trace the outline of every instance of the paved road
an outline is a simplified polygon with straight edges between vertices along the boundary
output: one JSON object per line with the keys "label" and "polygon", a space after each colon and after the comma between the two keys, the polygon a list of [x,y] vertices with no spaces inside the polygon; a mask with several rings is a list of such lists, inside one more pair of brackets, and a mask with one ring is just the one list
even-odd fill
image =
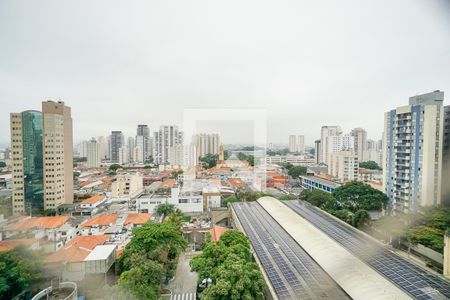
{"label": "paved road", "polygon": [[188,253],[181,253],[179,259],[175,275],[174,280],[169,283],[168,287],[172,292],[172,294],[195,293],[196,292],[197,278],[197,273],[191,272],[189,264],[192,254]]}

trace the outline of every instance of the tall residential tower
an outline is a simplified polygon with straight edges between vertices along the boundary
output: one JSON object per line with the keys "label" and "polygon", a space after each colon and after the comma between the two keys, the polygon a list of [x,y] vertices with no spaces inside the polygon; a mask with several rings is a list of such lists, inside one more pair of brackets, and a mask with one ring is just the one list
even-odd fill
{"label": "tall residential tower", "polygon": [[13,192],[12,197],[13,215],[27,214],[32,210],[56,209],[61,204],[73,202],[73,143],[71,109],[62,102],[47,101],[42,103],[42,112],[36,111],[25,111],[21,113],[11,113],[10,117],[11,129]]}
{"label": "tall residential tower", "polygon": [[385,113],[384,136],[383,143],[384,147],[383,164],[383,182],[386,193],[389,199],[389,207],[397,212],[416,212],[420,206],[433,206],[441,204],[441,184],[444,111],[443,105],[444,93],[439,90],[431,93],[415,96],[409,98],[409,105],[402,106]]}

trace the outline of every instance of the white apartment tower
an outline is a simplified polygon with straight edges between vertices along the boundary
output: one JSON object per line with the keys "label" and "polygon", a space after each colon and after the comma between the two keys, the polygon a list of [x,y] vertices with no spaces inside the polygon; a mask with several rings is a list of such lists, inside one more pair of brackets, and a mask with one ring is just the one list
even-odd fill
{"label": "white apartment tower", "polygon": [[304,153],[305,151],[305,139],[303,135],[290,135],[289,138],[289,146],[288,148],[289,152],[294,153]]}
{"label": "white apartment tower", "polygon": [[364,154],[367,149],[367,131],[362,128],[356,128],[352,130],[350,134],[354,137],[354,148],[355,154],[361,162],[364,158]]}
{"label": "white apartment tower", "polygon": [[429,93],[409,98],[409,105],[402,106],[385,113],[384,135],[383,142],[383,182],[386,193],[389,199],[389,208],[396,212],[416,212],[420,206],[435,206],[441,204],[441,183],[443,136],[444,112],[443,104],[444,93],[439,91]]}
{"label": "white apartment tower", "polygon": [[87,167],[90,168],[96,168],[100,167],[101,162],[101,158],[99,150],[99,144],[94,137],[91,140],[87,142]]}
{"label": "white apartment tower", "polygon": [[119,159],[118,163],[121,165],[126,164],[130,162],[129,158],[129,154],[128,149],[127,147],[122,147],[120,148],[119,149]]}
{"label": "white apartment tower", "polygon": [[11,131],[13,191],[12,195],[13,215],[27,214],[32,210],[55,209],[61,204],[73,202],[73,146],[71,109],[62,102],[47,101],[42,103],[42,112],[36,111],[25,111],[21,113],[11,113],[10,118]]}
{"label": "white apartment tower", "polygon": [[219,135],[217,134],[206,134],[202,133],[204,134],[197,134],[193,135],[192,140],[192,144],[196,147],[196,151],[198,156],[201,157],[205,156],[207,154],[212,154],[216,155],[219,154],[220,140]]}
{"label": "white apartment tower", "polygon": [[331,136],[341,135],[342,131],[340,126],[322,126],[321,131],[321,140],[320,147],[321,153],[322,153],[320,157],[321,161],[318,163],[327,163],[328,156],[329,144],[328,138]]}
{"label": "white apartment tower", "polygon": [[353,153],[355,152],[354,149],[354,137],[350,135],[332,135],[334,136],[329,136],[326,138],[328,145],[328,149],[327,154],[328,152],[327,165],[329,162],[330,156],[331,154],[340,152],[345,151],[349,151]]}
{"label": "white apartment tower", "polygon": [[108,159],[108,149],[107,142],[104,136],[99,136],[98,138],[97,136],[97,141],[99,154],[100,156],[100,160]]}
{"label": "white apartment tower", "polygon": [[135,145],[135,139],[132,137],[128,137],[127,141],[127,145],[128,157],[129,162],[134,162],[134,154],[133,156]]}
{"label": "white apartment tower", "polygon": [[154,159],[155,163],[160,164],[165,164],[169,163],[169,151],[172,146],[183,144],[183,136],[182,132],[178,130],[178,126],[172,125],[165,125],[160,127],[159,132],[155,132],[154,143]]}
{"label": "white apartment tower", "polygon": [[343,152],[332,153],[330,154],[328,168],[328,173],[332,176],[338,178],[343,182],[352,181],[358,179],[359,167],[359,163],[358,158],[353,152],[349,151],[341,151]]}

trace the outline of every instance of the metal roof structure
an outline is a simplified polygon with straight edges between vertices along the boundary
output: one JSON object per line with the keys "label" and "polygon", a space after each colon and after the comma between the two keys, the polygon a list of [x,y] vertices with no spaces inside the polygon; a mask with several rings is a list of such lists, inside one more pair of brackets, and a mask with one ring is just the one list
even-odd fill
{"label": "metal roof structure", "polygon": [[243,229],[248,236],[259,261],[274,291],[279,299],[314,299],[318,298],[341,299],[351,299],[333,280],[296,242],[259,204],[255,202],[251,203],[234,203],[233,208]]}
{"label": "metal roof structure", "polygon": [[427,271],[411,263],[385,247],[377,241],[358,230],[306,202],[305,201],[288,201],[282,202],[288,207],[307,220],[354,255],[363,261],[385,277],[391,281],[414,298],[422,300],[433,299],[450,299],[450,283],[446,280]]}
{"label": "metal roof structure", "polygon": [[104,260],[106,260],[116,248],[118,246],[114,245],[97,245],[92,251],[84,260],[85,261]]}

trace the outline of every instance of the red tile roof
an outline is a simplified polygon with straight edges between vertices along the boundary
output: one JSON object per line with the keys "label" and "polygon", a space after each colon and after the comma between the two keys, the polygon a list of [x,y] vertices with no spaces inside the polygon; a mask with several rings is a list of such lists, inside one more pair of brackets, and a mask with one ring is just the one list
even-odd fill
{"label": "red tile roof", "polygon": [[63,225],[69,220],[69,216],[48,216],[46,217],[29,217],[20,221],[17,223],[9,225],[5,227],[4,231],[17,231],[28,230],[34,228],[50,229],[57,228]]}
{"label": "red tile roof", "polygon": [[36,242],[36,240],[34,239],[17,239],[13,240],[6,240],[0,241],[0,252],[6,252],[14,249],[19,246],[23,246],[27,247],[32,245],[32,244]]}
{"label": "red tile roof", "polygon": [[229,178],[228,181],[232,186],[237,188],[241,188],[246,186],[245,182],[244,182],[239,178]]}
{"label": "red tile roof", "polygon": [[50,263],[63,262],[79,262],[84,260],[97,245],[102,245],[107,241],[109,237],[105,235],[96,235],[92,236],[78,236],[73,239],[66,245],[62,248],[48,256],[45,261]]}
{"label": "red tile roof", "polygon": [[151,214],[147,213],[129,213],[125,222],[124,221],[124,225],[133,224],[143,224],[149,221],[151,217]]}
{"label": "red tile roof", "polygon": [[83,227],[92,227],[93,225],[104,226],[108,226],[111,224],[115,223],[118,217],[119,216],[111,214],[109,215],[99,215],[92,218],[88,220],[83,225]]}
{"label": "red tile roof", "polygon": [[222,235],[226,232],[230,230],[229,228],[218,226],[214,226],[210,231],[211,237],[211,241],[215,242],[219,240]]}
{"label": "red tile roof", "polygon": [[81,204],[94,204],[98,202],[103,200],[106,197],[103,195],[95,195],[91,197],[82,201]]}

